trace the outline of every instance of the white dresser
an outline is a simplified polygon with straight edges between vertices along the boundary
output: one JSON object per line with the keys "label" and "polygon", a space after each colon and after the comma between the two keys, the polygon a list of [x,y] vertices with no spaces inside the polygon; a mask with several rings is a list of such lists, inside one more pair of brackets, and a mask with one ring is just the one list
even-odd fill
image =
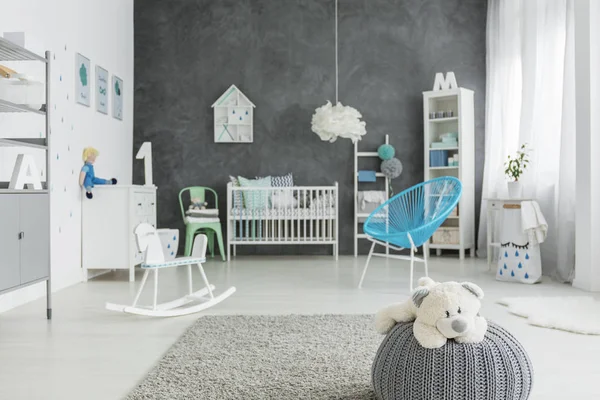
{"label": "white dresser", "polygon": [[93,190],[93,199],[88,199],[83,196],[82,203],[82,261],[84,280],[88,280],[88,271],[93,269],[102,270],[129,269],[129,281],[135,281],[134,267],[143,261],[143,254],[138,252],[135,240],[134,230],[137,225],[144,222],[156,226],[156,186],[124,185],[104,186],[96,186]]}

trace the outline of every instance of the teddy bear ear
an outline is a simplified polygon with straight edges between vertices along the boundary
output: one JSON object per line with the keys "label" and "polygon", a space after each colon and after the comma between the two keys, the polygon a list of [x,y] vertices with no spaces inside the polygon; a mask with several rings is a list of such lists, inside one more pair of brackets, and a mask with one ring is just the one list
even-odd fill
{"label": "teddy bear ear", "polygon": [[429,289],[425,287],[419,287],[413,292],[412,297],[412,301],[418,309],[421,305],[424,299],[428,294],[429,296]]}
{"label": "teddy bear ear", "polygon": [[430,278],[428,277],[421,277],[418,281],[418,286],[427,287],[431,287],[436,285],[436,282]]}
{"label": "teddy bear ear", "polygon": [[483,299],[484,295],[484,293],[482,289],[477,285],[473,283],[469,282],[464,282],[460,284],[463,287],[474,295],[479,299]]}

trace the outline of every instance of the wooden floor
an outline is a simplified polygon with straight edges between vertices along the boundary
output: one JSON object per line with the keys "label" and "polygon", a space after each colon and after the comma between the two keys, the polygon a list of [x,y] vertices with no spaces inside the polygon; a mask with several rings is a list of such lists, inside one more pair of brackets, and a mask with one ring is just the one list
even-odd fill
{"label": "wooden floor", "polygon": [[[110,312],[103,309],[106,301],[128,303],[133,298],[136,286],[127,283],[127,272],[109,274],[64,290],[54,295],[54,319],[50,322],[45,321],[45,305],[42,299],[0,315],[0,399],[52,399],[103,400],[120,399],[128,393],[161,356],[199,315],[162,319],[154,319]],[[210,280],[219,290],[234,284],[238,291],[218,306],[209,310],[211,314],[372,313],[389,303],[405,299],[408,295],[408,263],[400,261],[373,259],[362,289],[356,288],[365,258],[343,257],[336,263],[332,257],[239,257],[229,264],[211,260],[205,267]],[[544,400],[584,399],[600,399],[600,337],[577,335],[530,326],[522,319],[511,315],[493,301],[506,296],[544,296],[588,295],[567,285],[547,282],[533,286],[497,282],[482,260],[432,257],[430,264],[430,275],[438,281],[451,280],[477,282],[486,292],[482,314],[507,328],[524,344],[534,362],[535,376],[533,399]],[[173,270],[161,275],[161,300],[179,296],[186,288],[186,270]],[[150,300],[147,292],[142,300]],[[137,285],[142,277],[138,271]],[[414,276],[421,276],[418,268]]]}

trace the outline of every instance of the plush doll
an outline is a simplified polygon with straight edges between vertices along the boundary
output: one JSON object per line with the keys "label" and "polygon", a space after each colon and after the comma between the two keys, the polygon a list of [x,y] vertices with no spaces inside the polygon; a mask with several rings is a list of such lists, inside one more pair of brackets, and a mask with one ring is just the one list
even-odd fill
{"label": "plush doll", "polygon": [[204,210],[207,208],[208,204],[207,202],[203,202],[200,198],[191,198],[191,203],[189,207],[189,209],[190,211],[195,210]]}
{"label": "plush doll", "polygon": [[93,165],[99,153],[97,150],[91,147],[88,147],[83,150],[83,157],[84,165],[81,170],[79,181],[80,186],[85,189],[87,199],[93,199],[92,188],[96,185],[115,185],[118,181],[114,178],[108,180],[96,177]]}
{"label": "plush doll", "polygon": [[381,310],[376,314],[375,323],[377,331],[382,334],[387,334],[397,322],[409,322],[414,321],[413,332],[416,339],[424,348],[440,348],[451,338],[460,343],[476,343],[482,341],[487,330],[487,321],[478,314],[484,294],[481,288],[470,282],[457,283],[451,282],[438,283],[427,277],[419,279],[419,286],[412,292],[412,298],[402,303],[393,304]]}

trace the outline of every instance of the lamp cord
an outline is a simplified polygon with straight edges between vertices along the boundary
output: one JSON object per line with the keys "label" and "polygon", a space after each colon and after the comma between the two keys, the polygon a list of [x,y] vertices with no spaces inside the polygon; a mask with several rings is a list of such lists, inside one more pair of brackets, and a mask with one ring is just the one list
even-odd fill
{"label": "lamp cord", "polygon": [[335,67],[336,71],[335,75],[336,91],[336,105],[339,101],[338,96],[339,79],[338,77],[339,73],[338,72],[338,0],[335,0]]}

